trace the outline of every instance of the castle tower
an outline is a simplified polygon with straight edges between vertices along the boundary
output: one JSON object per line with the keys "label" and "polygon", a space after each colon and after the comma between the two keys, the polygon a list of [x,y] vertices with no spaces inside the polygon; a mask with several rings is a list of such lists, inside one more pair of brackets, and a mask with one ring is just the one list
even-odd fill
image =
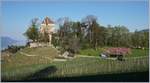
{"label": "castle tower", "polygon": [[46,17],[43,21],[40,28],[40,33],[44,34],[45,32],[48,33],[49,39],[49,44],[51,45],[52,38],[52,34],[54,31],[55,25],[53,21],[48,17]]}

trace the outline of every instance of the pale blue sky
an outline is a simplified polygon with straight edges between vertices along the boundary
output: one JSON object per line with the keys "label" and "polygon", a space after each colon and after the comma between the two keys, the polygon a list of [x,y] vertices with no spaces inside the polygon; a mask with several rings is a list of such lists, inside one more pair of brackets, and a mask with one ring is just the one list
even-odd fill
{"label": "pale blue sky", "polygon": [[86,2],[88,1],[76,2],[77,1],[70,2],[72,1],[66,2],[68,1],[60,2],[51,2],[53,1],[45,2],[34,2],[36,1],[31,2],[27,2],[7,1],[8,2],[4,1],[2,3],[2,22],[3,26],[2,35],[5,36],[11,36],[12,38],[19,39],[25,39],[25,38],[22,34],[25,32],[29,25],[32,18],[38,17],[40,20],[41,21],[45,18],[43,17],[49,16],[52,20],[56,21],[58,18],[63,17],[69,17],[71,20],[76,21],[81,21],[81,19],[88,15],[93,15],[97,16],[99,24],[105,26],[106,26],[109,24],[114,26],[115,25],[123,25],[127,27],[130,31],[134,31],[136,29],[141,30],[147,28],[148,28],[148,1],[124,1],[126,2],[117,1],[119,2],[115,1],[116,2],[110,1],[105,2],[103,1],[94,1]]}

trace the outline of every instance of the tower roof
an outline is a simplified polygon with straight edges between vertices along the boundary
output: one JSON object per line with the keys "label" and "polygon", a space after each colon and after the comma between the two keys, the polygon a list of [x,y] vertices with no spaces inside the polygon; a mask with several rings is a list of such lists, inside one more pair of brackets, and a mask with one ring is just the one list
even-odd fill
{"label": "tower roof", "polygon": [[46,24],[46,25],[50,24],[54,24],[54,22],[48,17],[47,17],[43,20],[42,24]]}

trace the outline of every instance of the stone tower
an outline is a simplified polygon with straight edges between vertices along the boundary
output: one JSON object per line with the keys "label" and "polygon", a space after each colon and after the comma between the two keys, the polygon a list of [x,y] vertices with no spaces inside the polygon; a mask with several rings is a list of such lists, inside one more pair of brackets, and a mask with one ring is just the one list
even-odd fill
{"label": "stone tower", "polygon": [[52,34],[54,31],[55,24],[54,23],[49,17],[46,17],[42,22],[40,29],[40,33],[44,34],[45,32],[48,33],[49,39],[49,44],[51,45],[52,38]]}

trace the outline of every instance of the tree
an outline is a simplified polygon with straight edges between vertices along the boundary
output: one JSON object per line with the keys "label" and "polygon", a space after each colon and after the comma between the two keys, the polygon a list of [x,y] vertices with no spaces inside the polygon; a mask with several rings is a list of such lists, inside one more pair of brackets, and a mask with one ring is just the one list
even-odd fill
{"label": "tree", "polygon": [[86,17],[82,19],[82,22],[86,25],[85,29],[86,27],[86,32],[84,32],[88,34],[86,35],[89,37],[87,37],[91,45],[92,41],[92,25],[94,22],[95,21],[96,23],[97,17],[93,15],[89,15],[87,16]]}
{"label": "tree", "polygon": [[132,35],[132,45],[137,48],[140,47],[146,47],[146,49],[149,45],[149,41],[148,43],[149,39],[149,32],[147,31],[140,31],[136,30]]}
{"label": "tree", "polygon": [[55,47],[60,45],[59,42],[59,38],[58,33],[53,33],[52,36],[52,43]]}
{"label": "tree", "polygon": [[24,34],[26,37],[34,42],[38,41],[38,38],[39,34],[38,36],[39,31],[38,33],[38,27],[37,23],[38,19],[36,18],[34,18],[33,20],[32,18],[31,25]]}
{"label": "tree", "polygon": [[106,30],[106,27],[102,26],[99,26],[98,30],[99,29],[98,31],[97,29],[97,34],[98,42],[98,46],[103,46],[107,44],[105,44],[106,42],[106,38],[105,40],[106,32],[105,34]]}
{"label": "tree", "polygon": [[143,45],[144,47],[149,48],[149,32],[148,31],[143,33],[144,34]]}
{"label": "tree", "polygon": [[104,39],[105,45],[109,46],[122,47],[120,46],[130,47],[131,43],[131,34],[128,29],[124,26],[116,26],[112,27],[111,25],[108,25],[106,29],[105,27],[104,35]]}
{"label": "tree", "polygon": [[91,35],[92,47],[96,49],[97,46],[100,39],[99,35],[100,37],[100,28],[98,23],[94,20],[91,26]]}
{"label": "tree", "polygon": [[138,31],[139,30],[135,30],[135,31],[132,36],[132,45],[137,48],[138,46],[139,48],[140,42],[141,40],[139,35],[140,35]]}
{"label": "tree", "polygon": [[103,41],[105,41],[105,45],[110,46],[114,45],[113,44],[112,40],[113,34],[112,36],[114,29],[111,25],[108,25],[106,29],[105,30],[105,37],[104,35],[105,40]]}
{"label": "tree", "polygon": [[[93,46],[93,44],[94,42],[93,42],[94,40],[93,40],[94,38],[91,38],[94,37],[93,35],[95,34],[93,34],[94,32],[93,32],[94,31],[94,28],[93,27],[97,27],[97,17],[93,15],[88,15],[88,16],[86,16],[85,18],[82,19],[82,26],[84,26],[84,32],[85,34],[84,35],[86,39],[85,42],[89,43],[86,45],[91,47],[95,47],[95,46]],[[94,25],[93,23],[95,23]],[[89,44],[89,45],[88,45]]]}
{"label": "tree", "polygon": [[114,29],[115,29],[114,36],[115,46],[119,47],[120,46],[128,46],[129,39],[128,35],[129,31],[125,26],[115,26]]}
{"label": "tree", "polygon": [[39,34],[38,41],[41,42],[45,42],[45,43],[49,42],[49,36],[47,32],[43,32],[45,33],[39,33],[38,36]]}

